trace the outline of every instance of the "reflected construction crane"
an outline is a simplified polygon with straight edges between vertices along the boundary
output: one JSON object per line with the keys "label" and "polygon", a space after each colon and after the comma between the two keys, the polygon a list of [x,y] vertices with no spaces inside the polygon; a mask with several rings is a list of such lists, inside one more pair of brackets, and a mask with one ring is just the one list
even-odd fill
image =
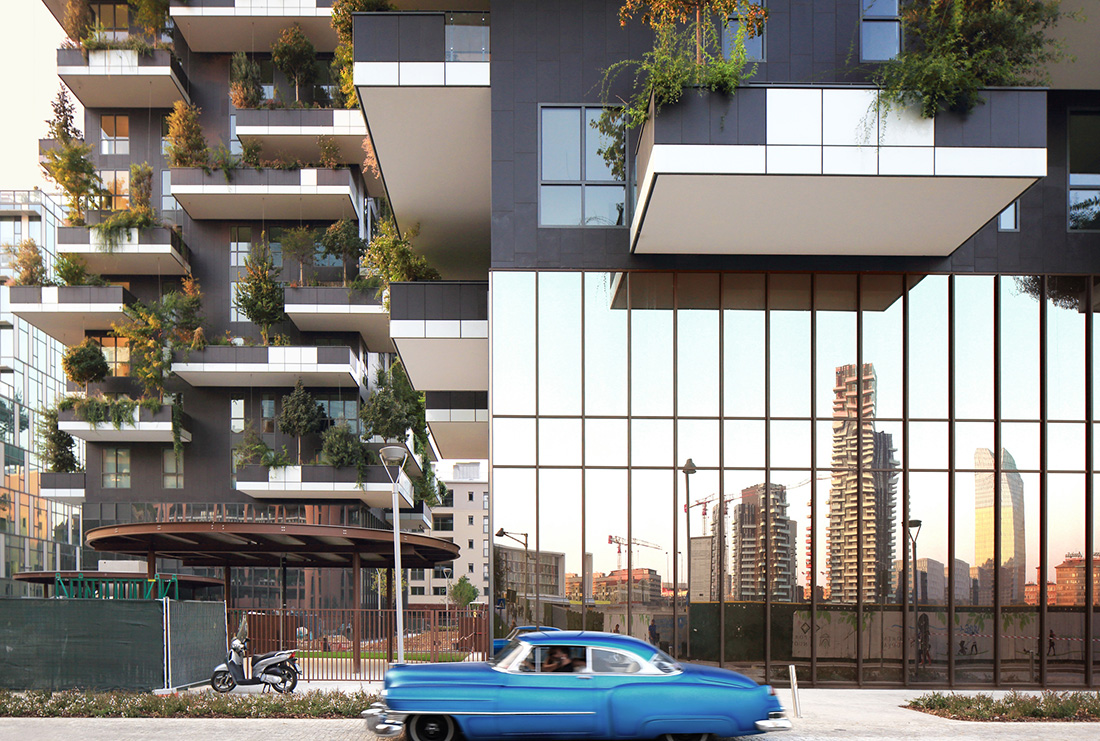
{"label": "reflected construction crane", "polygon": [[629,539],[614,535],[608,535],[608,543],[617,545],[617,570],[621,570],[622,566],[622,547],[625,543],[629,548],[631,544],[638,546],[650,548],[658,550],[663,550],[662,546],[636,538]]}

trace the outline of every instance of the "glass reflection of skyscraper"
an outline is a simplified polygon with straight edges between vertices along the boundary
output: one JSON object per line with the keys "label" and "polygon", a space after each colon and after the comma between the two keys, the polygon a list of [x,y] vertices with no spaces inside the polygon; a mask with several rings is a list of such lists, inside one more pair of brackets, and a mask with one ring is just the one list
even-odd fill
{"label": "glass reflection of skyscraper", "polygon": [[894,555],[892,532],[896,497],[896,462],[890,433],[874,431],[876,380],[873,364],[865,363],[859,375],[855,364],[838,367],[834,386],[832,476],[829,498],[828,555],[830,600],[844,602],[856,602],[860,588],[865,600],[884,601],[889,594]]}
{"label": "glass reflection of skyscraper", "polygon": [[[789,518],[785,486],[777,484],[759,484],[742,490],[740,502],[734,506],[731,531],[731,565],[732,597],[737,600],[764,600],[769,584],[772,599],[784,602],[795,601],[796,544],[797,524]],[[765,545],[761,537],[764,530],[767,523],[769,553],[765,558]],[[764,493],[767,487],[767,512],[765,512]]]}
{"label": "glass reflection of skyscraper", "polygon": [[[1026,579],[1026,555],[1023,480],[1010,453],[1001,448],[1001,559],[1000,592],[1002,604],[1024,603],[1024,586]],[[975,468],[980,469],[975,475],[975,560],[978,582],[979,604],[992,605],[995,555],[994,528],[995,505],[994,496],[995,470],[992,450],[977,448],[974,457]]]}

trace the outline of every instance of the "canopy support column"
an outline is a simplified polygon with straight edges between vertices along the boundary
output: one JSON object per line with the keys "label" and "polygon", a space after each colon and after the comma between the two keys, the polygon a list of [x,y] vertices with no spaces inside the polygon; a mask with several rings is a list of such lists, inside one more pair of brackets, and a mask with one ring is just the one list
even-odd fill
{"label": "canopy support column", "polygon": [[352,672],[357,675],[361,675],[361,629],[362,607],[361,582],[361,557],[358,551],[352,553],[352,573],[353,597],[352,620]]}

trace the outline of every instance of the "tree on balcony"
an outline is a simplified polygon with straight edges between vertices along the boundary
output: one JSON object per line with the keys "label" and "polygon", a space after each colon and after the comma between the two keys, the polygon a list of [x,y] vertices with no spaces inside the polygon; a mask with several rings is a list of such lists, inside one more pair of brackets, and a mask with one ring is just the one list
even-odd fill
{"label": "tree on balcony", "polygon": [[987,87],[1043,85],[1049,82],[1049,64],[1063,57],[1062,47],[1051,32],[1061,16],[1060,0],[907,0],[900,8],[905,47],[896,59],[883,63],[875,74],[876,84],[883,89],[884,106],[919,105],[922,117],[932,118],[941,110],[969,113],[981,100],[980,91]]}
{"label": "tree on balcony", "polygon": [[347,218],[330,225],[321,236],[320,241],[325,256],[339,258],[345,269],[342,273],[343,285],[347,287],[347,274],[346,267],[348,263],[357,264],[361,258],[366,247],[366,242],[359,235],[358,223]]}
{"label": "tree on balcony", "polygon": [[263,93],[260,78],[260,66],[243,51],[234,52],[231,59],[230,72],[230,97],[233,104],[236,108],[256,108],[263,102]]}
{"label": "tree on balcony", "polygon": [[282,397],[282,408],[278,418],[279,428],[282,433],[294,436],[297,440],[297,462],[300,466],[302,462],[302,436],[319,432],[322,428],[326,419],[324,411],[314,398],[304,387],[300,377],[292,393]]}
{"label": "tree on balcony", "polygon": [[288,258],[299,264],[299,285],[304,285],[304,270],[306,266],[313,266],[317,248],[318,236],[317,231],[307,226],[300,226],[283,230],[280,242],[284,259]]}
{"label": "tree on balcony", "polygon": [[331,74],[338,92],[338,99],[335,103],[347,108],[358,108],[358,101],[354,85],[353,66],[353,14],[363,12],[381,12],[395,10],[394,6],[387,0],[333,0],[331,11],[331,24],[337,35],[337,45],[331,67]]}
{"label": "tree on balcony", "polygon": [[96,247],[111,254],[119,246],[132,229],[145,229],[160,225],[152,207],[152,190],[153,168],[145,162],[140,164],[130,164],[130,188],[127,208],[112,211],[91,227],[100,238]]}
{"label": "tree on balcony", "polygon": [[170,0],[127,0],[132,10],[132,18],[135,25],[143,29],[150,38],[154,40],[161,34],[168,25],[169,17]]}
{"label": "tree on balcony", "polygon": [[63,355],[62,365],[68,379],[83,388],[86,395],[88,391],[88,385],[93,382],[99,382],[106,378],[110,369],[100,346],[91,337],[86,337],[80,344],[68,348]]}
{"label": "tree on balcony", "polygon": [[62,286],[105,286],[109,284],[99,275],[90,273],[85,262],[77,255],[60,254],[55,260],[54,264],[55,284]]}
{"label": "tree on balcony", "polygon": [[48,275],[40,248],[32,238],[25,238],[17,245],[4,244],[3,251],[9,260],[9,266],[15,271],[13,284],[23,286],[41,286],[48,282]]}
{"label": "tree on balcony", "polygon": [[48,471],[59,473],[69,473],[78,472],[82,470],[74,451],[75,441],[70,434],[59,429],[58,411],[56,406],[42,410],[36,432],[40,455]]}
{"label": "tree on balcony", "polygon": [[271,44],[272,62],[295,86],[295,102],[300,102],[300,86],[310,84],[316,76],[317,55],[315,47],[303,31],[300,24],[296,23],[282,31],[279,37]]}
{"label": "tree on balcony", "polygon": [[65,5],[62,22],[63,28],[69,40],[75,44],[80,43],[88,34],[95,22],[95,18],[89,0],[67,0]]}
{"label": "tree on balcony", "polygon": [[364,451],[359,436],[352,432],[346,421],[341,421],[325,430],[322,435],[322,457],[330,465],[337,467],[359,467],[364,461]]}
{"label": "tree on balcony", "polygon": [[172,111],[167,118],[168,132],[166,136],[167,144],[167,159],[170,167],[195,167],[208,168],[210,155],[206,139],[199,122],[200,108],[180,100],[175,103]]}
{"label": "tree on balcony", "polygon": [[429,264],[425,257],[414,252],[410,243],[418,235],[419,225],[407,229],[404,235],[399,234],[392,219],[382,219],[379,224],[363,258],[363,266],[368,274],[379,279],[382,285],[381,291],[388,291],[391,282],[432,281],[441,279],[439,272]]}
{"label": "tree on balcony", "polygon": [[286,319],[283,284],[278,280],[278,270],[274,265],[269,245],[265,235],[258,243],[253,245],[248,256],[244,260],[245,274],[243,280],[237,284],[235,303],[238,309],[244,313],[250,321],[259,327],[263,344],[268,345],[271,326]]}

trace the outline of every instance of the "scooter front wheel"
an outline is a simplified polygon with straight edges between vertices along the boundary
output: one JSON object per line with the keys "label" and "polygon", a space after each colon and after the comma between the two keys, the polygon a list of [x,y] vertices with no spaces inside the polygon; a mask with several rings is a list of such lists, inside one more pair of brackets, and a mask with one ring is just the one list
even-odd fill
{"label": "scooter front wheel", "polygon": [[214,690],[221,693],[229,692],[234,689],[236,683],[230,672],[225,670],[215,671],[211,679],[211,684]]}
{"label": "scooter front wheel", "polygon": [[272,684],[273,689],[280,693],[291,693],[296,687],[298,680],[297,672],[292,668],[286,666],[281,669],[274,670],[281,675],[281,681]]}

